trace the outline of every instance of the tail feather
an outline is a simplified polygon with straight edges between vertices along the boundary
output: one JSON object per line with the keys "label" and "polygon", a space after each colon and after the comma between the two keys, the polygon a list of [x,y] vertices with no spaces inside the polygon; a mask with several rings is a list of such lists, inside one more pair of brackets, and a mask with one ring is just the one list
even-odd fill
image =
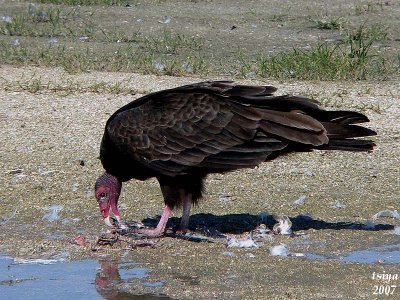
{"label": "tail feather", "polygon": [[317,149],[324,150],[332,150],[353,151],[372,151],[374,146],[376,146],[376,144],[371,140],[367,140],[347,139],[331,139],[328,144],[317,147]]}
{"label": "tail feather", "polygon": [[251,122],[260,120],[259,125],[261,130],[267,134],[284,139],[289,143],[285,149],[280,150],[280,153],[294,151],[309,151],[313,149],[318,149],[354,151],[371,151],[376,144],[371,140],[361,138],[377,135],[375,131],[355,124],[369,122],[368,117],[359,112],[343,110],[334,111],[326,110],[316,101],[305,97],[286,95],[274,96],[275,88],[268,86],[260,87],[236,86],[229,82],[219,82],[213,84],[213,88],[218,90],[225,96],[230,96],[230,102],[240,104],[234,112]]}
{"label": "tail feather", "polygon": [[355,151],[371,151],[376,144],[371,140],[355,139],[353,138],[373,136],[376,135],[376,132],[365,127],[354,125],[353,124],[368,122],[369,120],[366,116],[360,113],[351,111],[325,111],[330,120],[322,123],[326,130],[329,140],[328,144],[318,147],[319,149],[330,150]]}
{"label": "tail feather", "polygon": [[361,126],[355,125],[346,125],[335,123],[326,122],[322,122],[323,125],[327,132],[327,135],[330,140],[333,139],[343,139],[359,137],[363,137],[376,135],[376,132],[370,129]]}
{"label": "tail feather", "polygon": [[333,123],[343,124],[343,125],[360,123],[369,122],[369,118],[364,115],[360,113],[352,111],[323,111],[324,115],[324,119],[320,119],[320,121],[329,121]]}

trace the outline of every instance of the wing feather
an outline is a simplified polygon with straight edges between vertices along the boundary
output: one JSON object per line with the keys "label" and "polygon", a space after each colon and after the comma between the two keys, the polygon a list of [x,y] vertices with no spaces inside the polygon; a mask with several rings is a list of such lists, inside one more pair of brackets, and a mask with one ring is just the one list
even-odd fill
{"label": "wing feather", "polygon": [[[305,100],[301,98],[294,105],[295,110],[281,111],[282,102],[276,101],[276,97],[271,96],[276,89],[272,87],[251,87],[234,85],[229,82],[212,82],[192,85],[165,91],[146,96],[116,112],[108,122],[106,129],[113,143],[124,153],[151,169],[163,175],[172,176],[185,174],[196,168],[207,168],[207,172],[232,170],[238,168],[253,167],[264,161],[274,151],[282,150],[292,141],[320,146],[328,141],[324,126],[317,120],[297,108],[305,107],[310,110],[316,109],[317,105],[313,103],[308,106]],[[268,101],[280,103],[278,111],[267,105]]]}

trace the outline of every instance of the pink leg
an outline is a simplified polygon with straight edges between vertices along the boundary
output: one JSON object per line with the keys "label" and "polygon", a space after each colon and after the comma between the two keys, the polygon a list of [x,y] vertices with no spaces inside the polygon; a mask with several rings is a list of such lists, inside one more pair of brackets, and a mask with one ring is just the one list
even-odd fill
{"label": "pink leg", "polygon": [[179,228],[178,227],[178,232],[182,232],[185,233],[188,229],[190,213],[190,211],[192,203],[192,195],[190,194],[186,195],[181,195],[182,199],[182,216]]}
{"label": "pink leg", "polygon": [[163,235],[168,220],[172,210],[171,209],[167,204],[164,208],[161,218],[156,228],[154,229],[143,229],[135,230],[136,234],[137,233],[143,234],[149,237],[158,237],[162,235]]}

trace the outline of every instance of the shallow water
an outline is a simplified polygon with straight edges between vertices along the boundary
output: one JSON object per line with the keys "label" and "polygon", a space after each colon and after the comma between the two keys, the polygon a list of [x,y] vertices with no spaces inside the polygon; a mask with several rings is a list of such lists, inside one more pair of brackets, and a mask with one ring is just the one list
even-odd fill
{"label": "shallow water", "polygon": [[[78,261],[67,261],[64,254],[55,259],[29,259],[13,258],[0,254],[0,295],[4,295],[9,299],[132,299],[168,299],[157,291],[164,286],[164,282],[151,280],[151,269],[143,268],[138,262],[121,262],[114,259],[103,258],[99,259],[89,259]],[[400,244],[396,244],[370,248],[366,250],[356,250],[341,256],[330,257],[312,253],[305,253],[304,258],[314,260],[327,260],[345,263],[376,264],[400,264]],[[146,294],[131,294],[134,290],[139,291],[147,290]]]}
{"label": "shallow water", "polygon": [[351,252],[347,255],[340,259],[346,262],[352,263],[352,262],[372,264],[377,262],[387,264],[400,264],[400,244],[396,245],[387,245],[379,247],[375,247],[371,249],[367,250],[360,250]]}
{"label": "shallow water", "polygon": [[321,255],[310,253],[305,254],[306,258],[318,260],[337,260],[346,263],[351,263],[372,264],[376,263],[391,264],[400,264],[400,244],[395,245],[388,245],[377,247],[371,249],[365,250],[359,250],[353,251],[344,256],[336,257],[328,257]]}
{"label": "shallow water", "polygon": [[137,263],[118,263],[112,260],[99,260],[89,259],[85,260],[68,262],[63,260],[31,259],[15,259],[5,256],[0,256],[0,295],[6,295],[8,299],[157,299],[164,296],[158,294],[140,295],[132,294],[126,291],[134,285],[154,288],[162,286],[163,282],[152,282],[146,280],[149,276],[150,270],[145,268],[140,268]]}

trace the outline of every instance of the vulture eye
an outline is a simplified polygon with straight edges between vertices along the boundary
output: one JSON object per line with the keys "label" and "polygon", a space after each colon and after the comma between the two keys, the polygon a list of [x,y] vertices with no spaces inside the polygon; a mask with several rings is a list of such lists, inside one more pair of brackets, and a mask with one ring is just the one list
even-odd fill
{"label": "vulture eye", "polygon": [[104,201],[107,195],[107,193],[103,192],[99,195],[100,197],[99,201],[100,199],[100,201]]}

